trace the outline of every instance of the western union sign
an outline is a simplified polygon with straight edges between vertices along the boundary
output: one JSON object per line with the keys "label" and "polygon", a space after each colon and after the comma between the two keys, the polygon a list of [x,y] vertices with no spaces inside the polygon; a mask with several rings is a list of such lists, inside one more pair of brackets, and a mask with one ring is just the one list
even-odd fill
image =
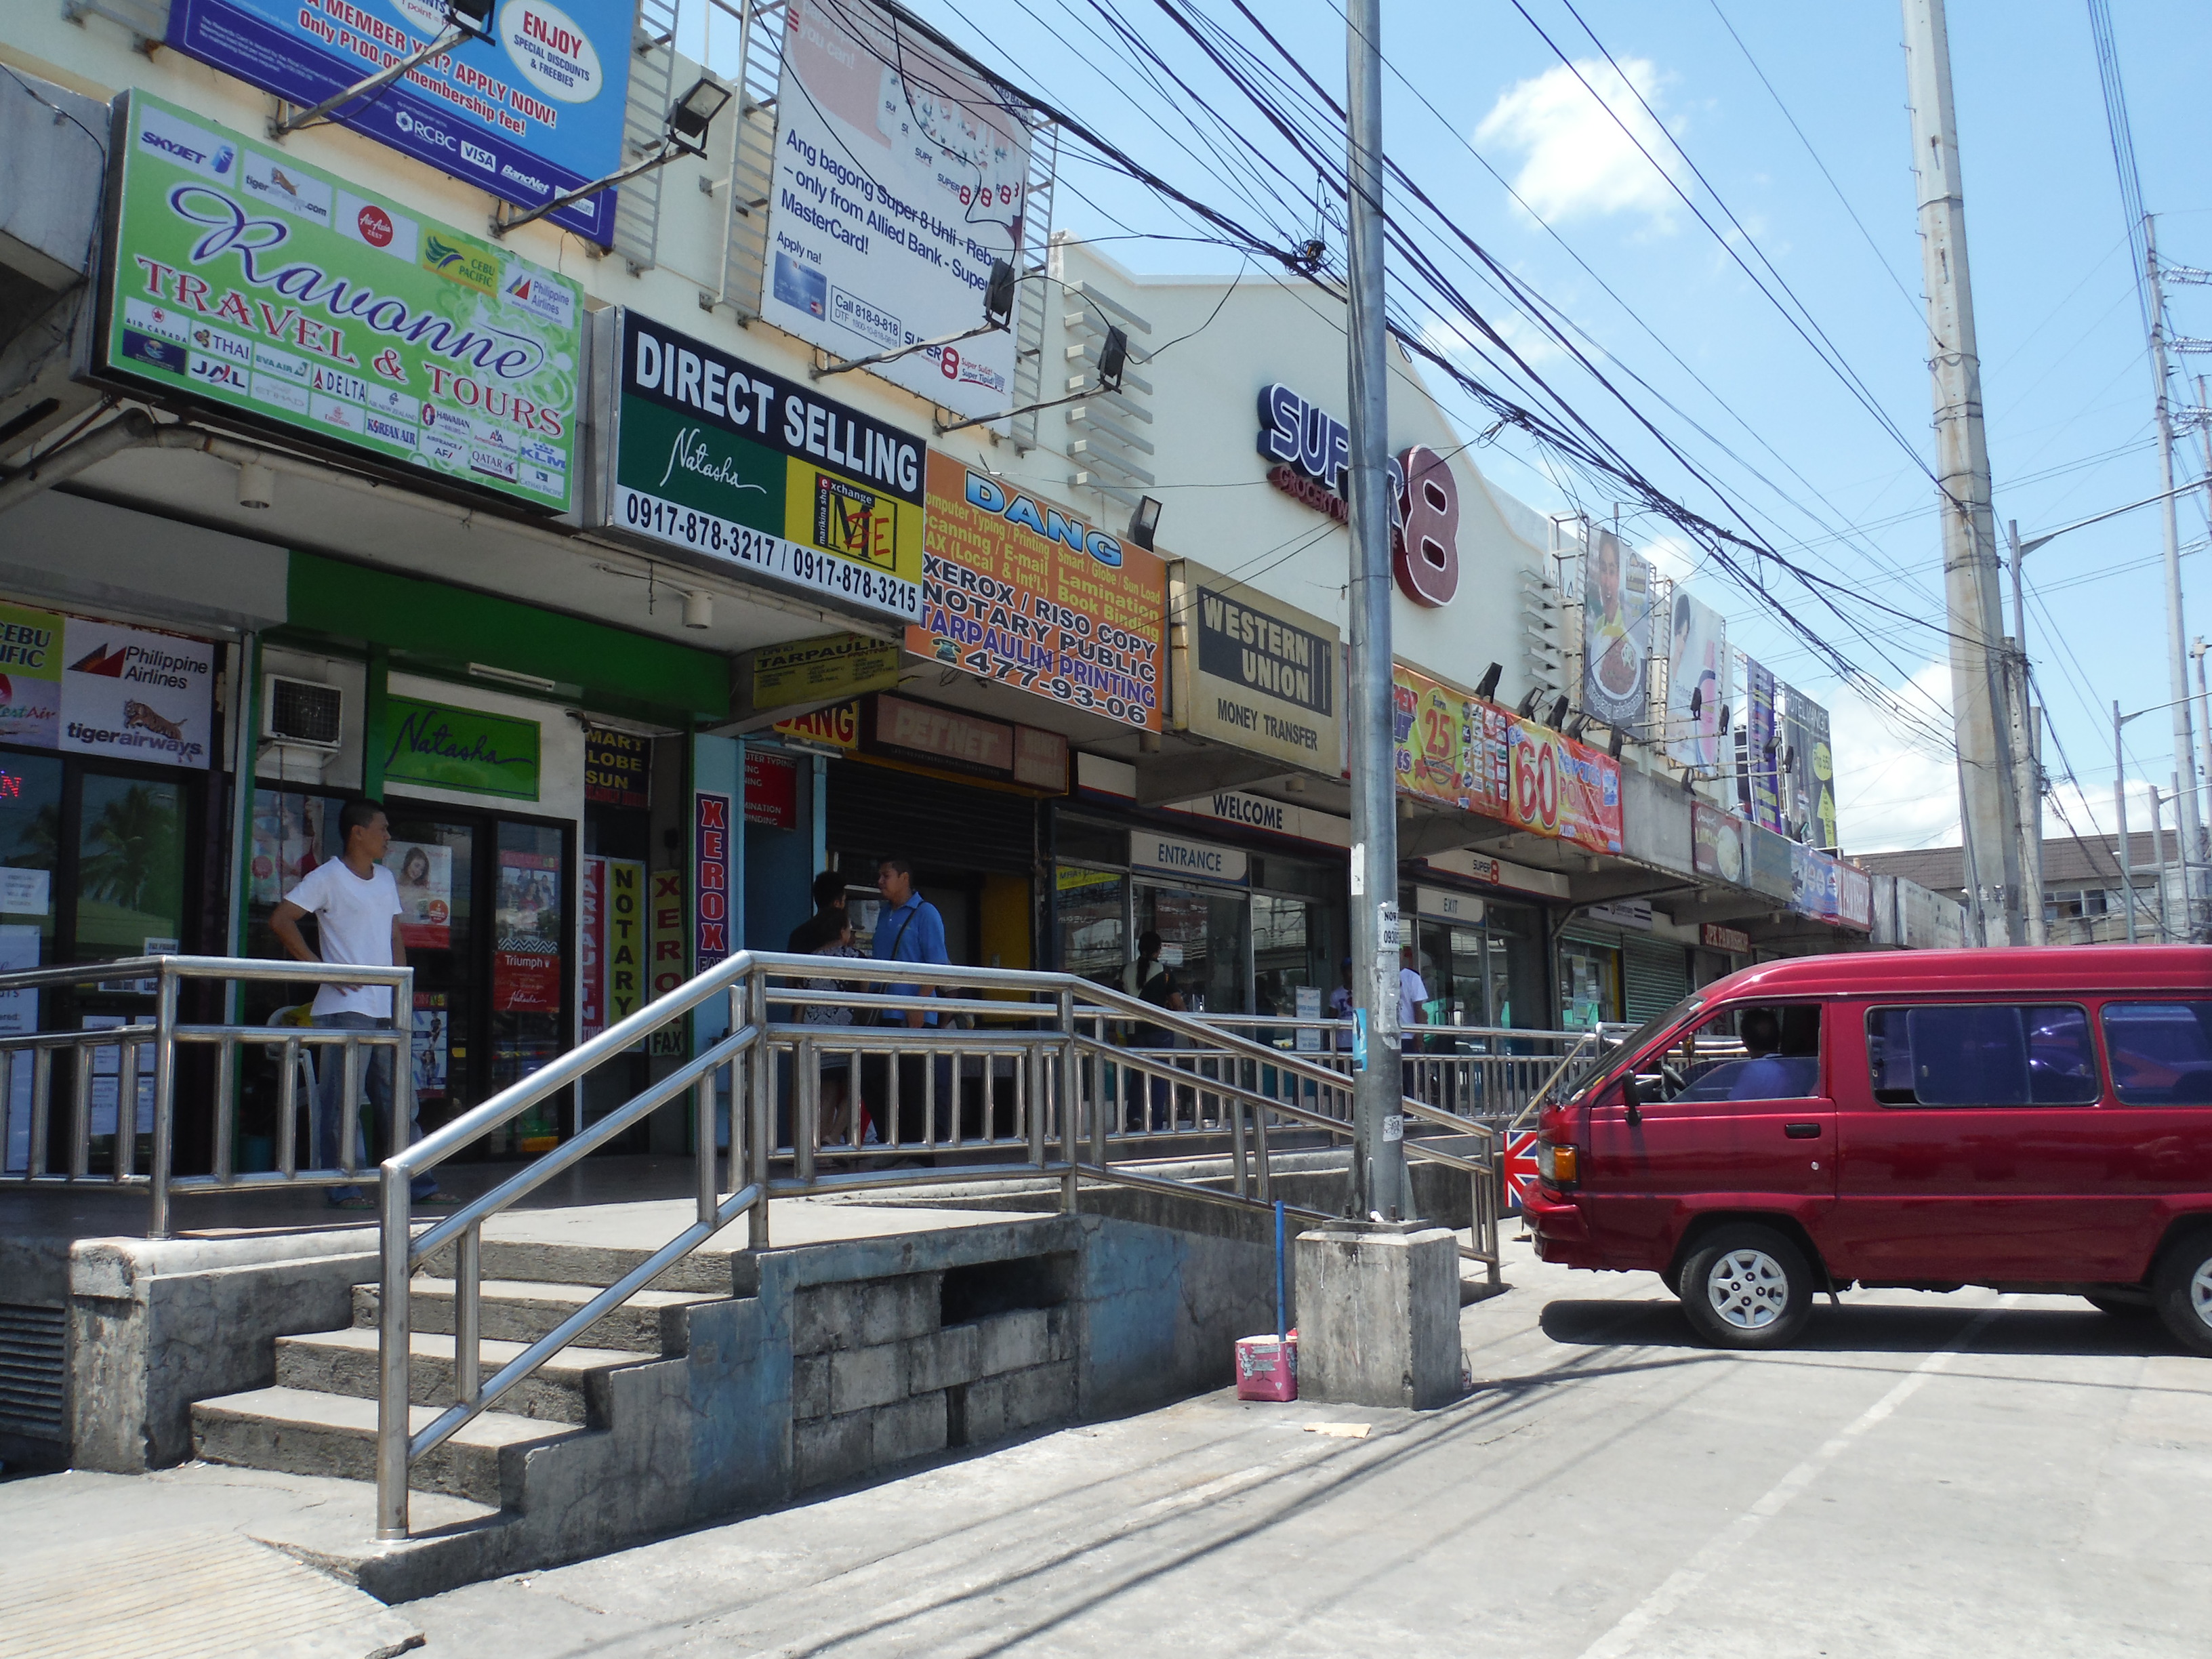
{"label": "western union sign", "polygon": [[1180,724],[1194,732],[1328,776],[1341,772],[1341,657],[1337,629],[1319,618],[1187,562],[1182,565],[1173,596]]}

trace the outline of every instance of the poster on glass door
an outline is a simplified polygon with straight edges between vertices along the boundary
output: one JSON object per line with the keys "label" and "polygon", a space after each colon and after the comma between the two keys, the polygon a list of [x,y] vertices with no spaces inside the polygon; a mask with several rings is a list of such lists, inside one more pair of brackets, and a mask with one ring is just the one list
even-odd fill
{"label": "poster on glass door", "polygon": [[393,872],[401,908],[400,925],[403,944],[410,950],[447,950],[451,948],[452,890],[452,848],[441,845],[394,841],[390,843],[383,863]]}
{"label": "poster on glass door", "polygon": [[559,860],[553,856],[504,849],[500,851],[495,905],[492,1009],[497,1012],[557,1012],[561,1005],[559,926],[560,921]]}

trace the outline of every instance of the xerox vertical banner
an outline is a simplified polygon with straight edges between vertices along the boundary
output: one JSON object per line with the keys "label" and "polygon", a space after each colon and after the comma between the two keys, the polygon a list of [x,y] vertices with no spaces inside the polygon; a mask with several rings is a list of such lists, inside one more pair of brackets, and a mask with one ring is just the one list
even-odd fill
{"label": "xerox vertical banner", "polygon": [[124,103],[110,181],[108,252],[91,373],[160,401],[204,403],[352,455],[495,491],[526,506],[556,513],[571,508],[581,371],[582,309],[578,285],[172,105],[133,91]]}
{"label": "xerox vertical banner", "polygon": [[[495,9],[492,38],[470,40],[431,58],[374,95],[337,106],[332,119],[507,201],[532,208],[619,169],[636,0],[504,0]],[[422,49],[447,31],[446,8],[437,0],[172,0],[167,44],[297,106],[312,106]],[[550,216],[550,220],[606,245],[611,240],[616,193],[608,190]]]}
{"label": "xerox vertical banner", "polygon": [[921,611],[925,441],[777,374],[632,312],[606,311],[594,319],[599,421],[605,437],[588,522],[641,544],[676,547],[866,612],[913,620]]}

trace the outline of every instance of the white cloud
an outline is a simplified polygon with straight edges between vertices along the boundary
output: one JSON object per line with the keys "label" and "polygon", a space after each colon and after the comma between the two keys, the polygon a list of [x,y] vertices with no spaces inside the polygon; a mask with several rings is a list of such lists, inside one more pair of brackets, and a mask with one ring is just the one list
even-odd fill
{"label": "white cloud", "polygon": [[[1488,373],[1494,363],[1504,361],[1496,346],[1471,323],[1462,318],[1431,317],[1423,325],[1420,337],[1424,343],[1472,372]],[[1504,309],[1487,319],[1500,336],[1532,369],[1566,355],[1550,335],[1517,310]]]}
{"label": "white cloud", "polygon": [[1513,188],[1535,214],[1550,222],[1624,212],[1641,213],[1662,229],[1670,225],[1677,199],[1668,180],[1680,162],[1651,112],[1660,108],[1663,77],[1649,59],[1620,58],[1619,71],[1601,59],[1561,65],[1509,88],[1476,129],[1477,144],[1496,144],[1522,156]]}
{"label": "white cloud", "polygon": [[[1838,692],[1831,708],[1831,747],[1835,769],[1840,841],[1846,853],[1887,851],[1958,844],[1960,813],[1958,777],[1954,757],[1904,726],[1855,690],[1846,688]],[[1917,672],[1899,696],[1929,723],[1948,731],[1951,720],[1950,671],[1947,661],[1931,661]]]}

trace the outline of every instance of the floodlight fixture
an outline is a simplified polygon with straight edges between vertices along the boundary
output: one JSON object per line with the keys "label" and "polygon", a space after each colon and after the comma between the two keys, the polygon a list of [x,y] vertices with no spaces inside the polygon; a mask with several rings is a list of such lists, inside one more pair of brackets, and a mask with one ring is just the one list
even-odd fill
{"label": "floodlight fixture", "polygon": [[669,106],[659,147],[631,166],[554,198],[530,210],[507,217],[504,207],[490,221],[490,230],[495,238],[684,157],[697,158],[704,156],[708,133],[713,122],[732,99],[732,91],[710,76],[702,76]]}
{"label": "floodlight fixture", "polygon": [[1560,729],[1571,706],[1569,697],[1563,694],[1558,696],[1551,707],[1548,718],[1544,723],[1555,730]]}
{"label": "floodlight fixture", "polygon": [[1522,719],[1533,718],[1536,705],[1543,692],[1543,688],[1540,685],[1530,687],[1515,709],[1516,715]]}
{"label": "floodlight fixture", "polygon": [[1617,726],[1613,728],[1608,746],[1608,754],[1611,758],[1617,761],[1621,757],[1626,735],[1625,729]]}
{"label": "floodlight fixture", "polygon": [[1127,540],[1149,551],[1154,547],[1157,528],[1163,506],[1157,498],[1146,495],[1141,498],[1131,519],[1127,533]]}
{"label": "floodlight fixture", "polygon": [[1487,667],[1475,690],[1475,696],[1485,701],[1492,701],[1502,674],[1502,665],[1492,661]]}

